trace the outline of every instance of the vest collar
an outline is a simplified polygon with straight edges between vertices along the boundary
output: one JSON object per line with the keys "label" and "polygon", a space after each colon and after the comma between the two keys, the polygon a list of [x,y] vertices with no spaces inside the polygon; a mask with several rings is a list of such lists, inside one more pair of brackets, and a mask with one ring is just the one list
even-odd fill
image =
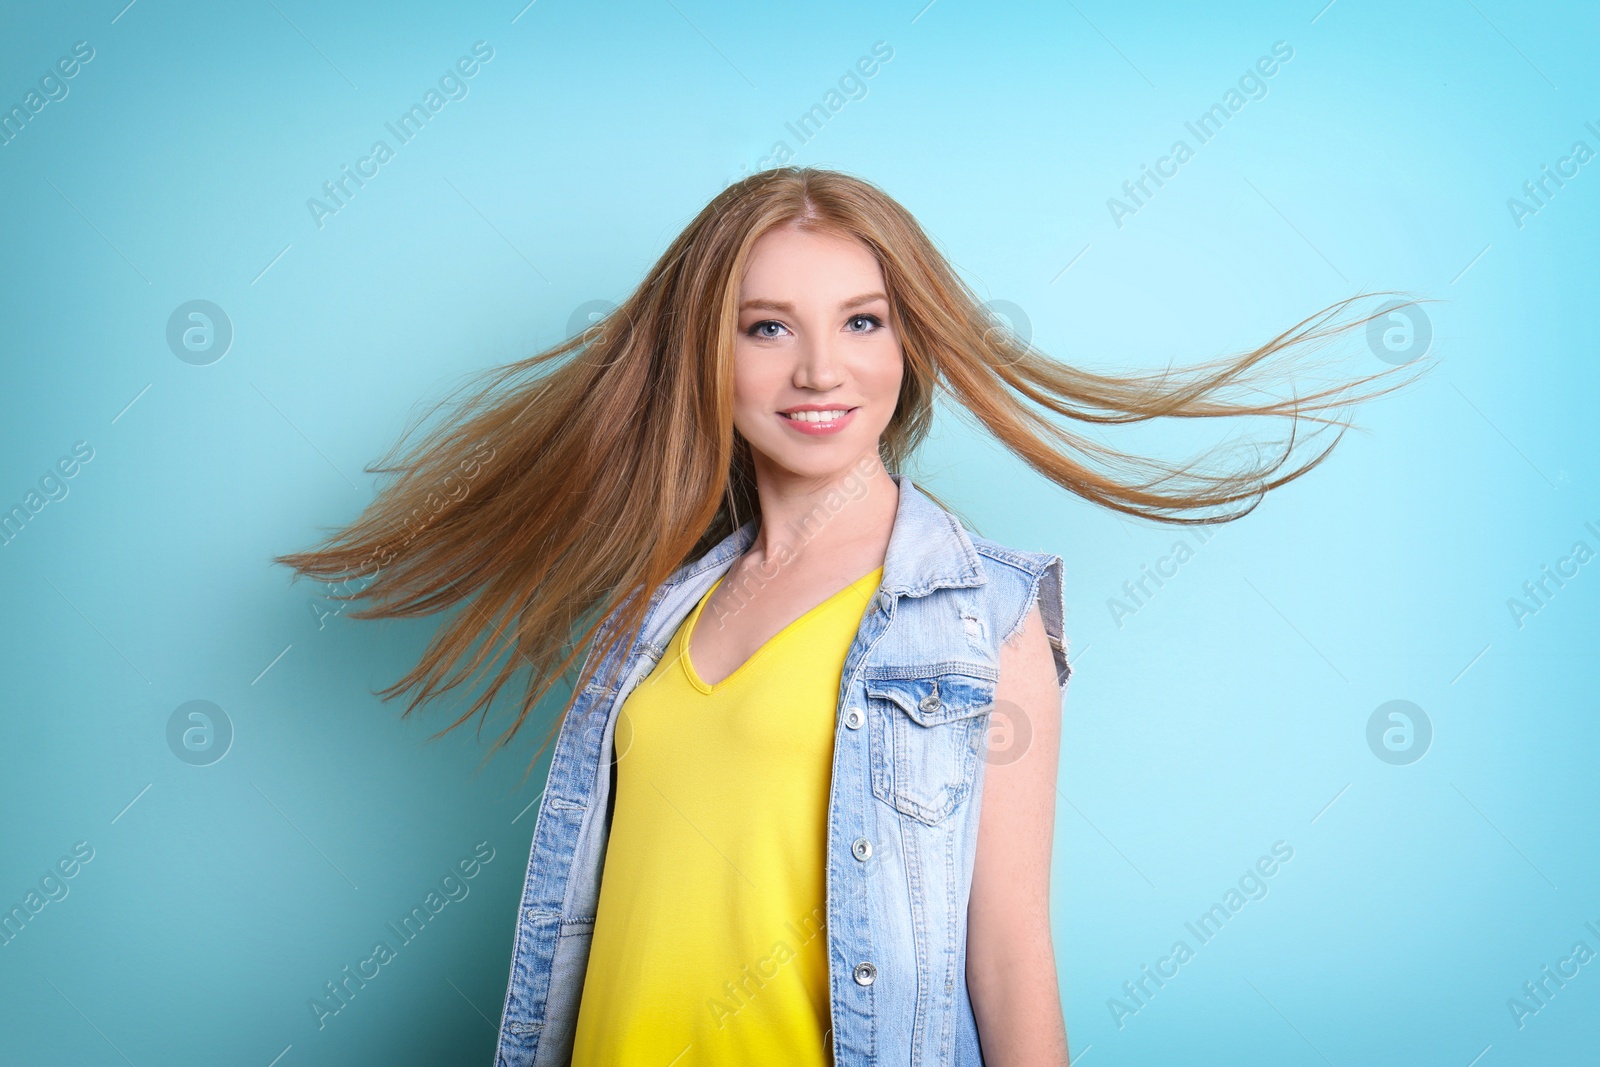
{"label": "vest collar", "polygon": [[939,587],[968,587],[984,584],[986,580],[970,538],[958,520],[923,494],[910,479],[900,474],[891,474],[900,491],[895,524],[887,550],[882,585],[883,592],[919,598]]}
{"label": "vest collar", "polygon": [[[986,579],[969,536],[958,520],[922,493],[910,479],[899,473],[889,474],[900,489],[895,522],[886,554],[881,587],[884,593],[920,597],[940,587],[969,587],[984,584]],[[699,559],[682,568],[665,583],[671,587],[709,569],[725,570],[755,540],[757,520],[752,518]]]}

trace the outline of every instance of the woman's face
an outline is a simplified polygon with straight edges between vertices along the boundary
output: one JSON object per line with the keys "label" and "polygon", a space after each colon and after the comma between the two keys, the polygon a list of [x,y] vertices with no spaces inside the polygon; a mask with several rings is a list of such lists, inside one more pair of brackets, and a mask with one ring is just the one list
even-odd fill
{"label": "woman's face", "polygon": [[767,232],[753,245],[740,289],[734,365],[734,424],[751,444],[758,472],[825,478],[843,471],[866,454],[876,455],[880,437],[895,412],[903,371],[901,344],[891,327],[886,289],[877,260],[865,244],[853,238],[808,232],[785,226]]}

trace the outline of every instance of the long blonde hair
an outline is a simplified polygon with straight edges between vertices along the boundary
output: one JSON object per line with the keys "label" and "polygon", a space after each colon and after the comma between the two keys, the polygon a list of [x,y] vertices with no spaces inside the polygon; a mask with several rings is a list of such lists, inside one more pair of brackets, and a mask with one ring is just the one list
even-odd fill
{"label": "long blonde hair", "polygon": [[[386,699],[417,689],[403,715],[464,683],[489,658],[490,685],[438,738],[481,711],[479,734],[495,695],[523,664],[532,672],[515,719],[484,757],[511,741],[531,711],[572,668],[586,646],[595,648],[534,758],[550,743],[572,703],[610,650],[631,645],[654,591],[676,570],[758,514],[750,447],[733,426],[731,395],[739,284],[753,243],[784,224],[847,235],[866,243],[880,263],[905,364],[899,403],[880,444],[884,466],[899,472],[929,432],[936,389],[1040,474],[1072,493],[1120,512],[1168,523],[1219,523],[1246,515],[1266,493],[1320,464],[1339,438],[1306,461],[1289,465],[1299,420],[1349,427],[1317,413],[1366,400],[1411,383],[1411,377],[1365,393],[1361,388],[1411,365],[1394,366],[1301,395],[1271,396],[1299,359],[1395,308],[1360,313],[1359,294],[1323,309],[1249,352],[1160,373],[1108,377],[1055,361],[998,323],[902,206],[868,181],[830,169],[785,167],[745,177],[716,196],[677,237],[631,294],[593,327],[533,356],[474,375],[446,418],[395,461],[416,422],[369,472],[394,474],[357,519],[312,550],[274,557],[302,574],[346,583],[336,599],[371,601],[350,617],[363,619],[427,615],[472,597],[470,606],[441,627],[414,668],[380,693]],[[1245,415],[1287,418],[1291,432],[1280,452],[1227,471],[1124,454],[1081,434],[1051,416],[1093,424]]]}

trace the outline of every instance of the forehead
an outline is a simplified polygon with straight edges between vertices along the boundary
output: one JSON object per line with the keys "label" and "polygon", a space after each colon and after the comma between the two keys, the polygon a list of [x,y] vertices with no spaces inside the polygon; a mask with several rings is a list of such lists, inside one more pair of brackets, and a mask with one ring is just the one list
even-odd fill
{"label": "forehead", "polygon": [[882,273],[875,255],[865,243],[852,235],[830,230],[803,230],[788,224],[766,232],[752,245],[741,282],[741,296],[784,300],[812,295],[828,298],[844,290],[854,293],[882,285]]}

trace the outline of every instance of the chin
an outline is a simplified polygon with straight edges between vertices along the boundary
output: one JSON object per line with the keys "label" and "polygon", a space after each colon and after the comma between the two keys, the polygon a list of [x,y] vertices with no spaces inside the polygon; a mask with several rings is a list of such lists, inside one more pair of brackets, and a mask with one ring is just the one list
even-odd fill
{"label": "chin", "polygon": [[792,447],[773,449],[763,448],[761,442],[752,442],[753,449],[762,455],[769,466],[789,475],[807,478],[826,478],[842,473],[853,465],[863,453],[865,446],[843,441],[832,441],[816,447],[796,449]]}

